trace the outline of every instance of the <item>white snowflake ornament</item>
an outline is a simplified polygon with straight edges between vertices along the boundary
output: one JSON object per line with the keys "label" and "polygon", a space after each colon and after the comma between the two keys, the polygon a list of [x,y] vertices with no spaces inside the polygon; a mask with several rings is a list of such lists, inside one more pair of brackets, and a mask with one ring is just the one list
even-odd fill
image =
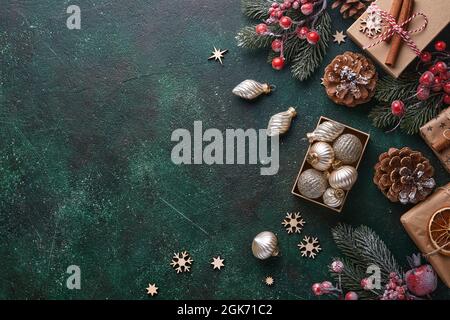
{"label": "white snowflake ornament", "polygon": [[295,233],[300,233],[303,228],[305,224],[305,222],[299,212],[297,213],[287,213],[286,216],[282,222],[282,224],[285,228],[288,233],[288,234]]}
{"label": "white snowflake ornament", "polygon": [[298,246],[301,252],[302,257],[305,257],[314,259],[316,256],[322,249],[319,244],[318,238],[314,237],[305,236],[302,242],[298,244]]}
{"label": "white snowflake ornament", "polygon": [[170,264],[177,272],[177,273],[186,272],[190,272],[190,270],[193,260],[187,251],[184,251],[180,253],[174,253],[173,259],[172,260]]}

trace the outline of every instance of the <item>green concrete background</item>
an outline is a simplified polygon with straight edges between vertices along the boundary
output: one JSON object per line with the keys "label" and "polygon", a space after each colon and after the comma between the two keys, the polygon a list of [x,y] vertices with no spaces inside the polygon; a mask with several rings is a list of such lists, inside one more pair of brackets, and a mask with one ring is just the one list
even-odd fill
{"label": "green concrete background", "polygon": [[[322,66],[309,81],[301,83],[291,78],[289,69],[277,73],[265,62],[267,51],[251,52],[236,47],[235,34],[249,21],[241,14],[239,1],[183,0],[164,1],[156,0],[95,0],[59,1],[3,0],[0,12],[0,147],[0,271],[0,299],[146,299],[145,286],[155,281],[161,292],[155,299],[311,299],[310,284],[329,278],[326,265],[338,254],[329,230],[339,222],[372,227],[386,242],[401,264],[406,265],[405,256],[417,250],[402,228],[398,217],[409,208],[388,202],[372,183],[373,167],[379,154],[391,146],[409,146],[426,154],[435,166],[438,186],[447,183],[449,176],[419,136],[408,136],[397,132],[389,135],[372,127],[367,117],[371,104],[354,109],[337,106],[328,100],[320,83],[324,67],[336,55],[347,50],[359,50],[349,41],[339,46],[333,42]],[[290,191],[307,148],[305,134],[312,130],[321,114],[372,134],[359,171],[360,175],[342,213],[338,214],[293,196]],[[176,166],[170,160],[172,130],[179,128],[193,129],[194,120],[202,120],[204,128],[265,128],[271,115],[283,110],[296,105],[298,114],[289,133],[280,140],[280,172],[274,176],[259,176],[259,166],[210,166],[204,165]],[[319,236],[323,250],[316,260],[302,259],[296,246],[300,235],[287,235],[280,224],[287,211],[300,211],[307,222],[302,235]],[[262,230],[272,230],[279,235],[282,257],[264,262],[252,258],[250,247],[252,237]],[[242,101],[229,92],[236,84],[248,78],[276,84],[278,91],[253,103]],[[188,250],[195,261],[191,273],[178,275],[169,265],[173,252]],[[66,28],[66,7],[74,3],[81,7],[82,30],[73,32]],[[70,291],[66,287],[66,268],[74,263],[82,269],[82,289]],[[207,60],[213,46],[230,50],[224,60],[224,66]],[[209,266],[212,256],[221,254],[227,266],[218,273]],[[333,11],[333,30],[344,30],[352,21],[345,21]],[[450,291],[440,283],[435,298],[450,298]],[[266,275],[273,275],[277,284],[269,288],[261,282]],[[192,223],[183,218],[178,211],[191,219]]]}

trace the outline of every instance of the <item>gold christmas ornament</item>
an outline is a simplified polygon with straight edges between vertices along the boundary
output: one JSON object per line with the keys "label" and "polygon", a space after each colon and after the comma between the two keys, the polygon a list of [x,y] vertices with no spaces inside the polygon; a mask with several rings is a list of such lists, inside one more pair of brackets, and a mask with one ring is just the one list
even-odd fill
{"label": "gold christmas ornament", "polygon": [[321,197],[325,191],[327,187],[327,182],[324,174],[319,171],[315,169],[308,169],[301,174],[298,180],[297,185],[300,193],[304,196],[308,198],[315,199]]}
{"label": "gold christmas ornament", "polygon": [[323,195],[323,200],[325,205],[326,205],[333,208],[337,208],[341,206],[343,204],[345,196],[345,192],[341,189],[328,188]]}
{"label": "gold christmas ornament", "polygon": [[344,130],[345,126],[339,123],[332,121],[325,121],[318,126],[312,133],[307,133],[307,137],[310,143],[317,141],[327,142],[331,142],[335,140]]}
{"label": "gold christmas ornament", "polygon": [[258,234],[254,239],[252,245],[252,251],[254,256],[259,259],[264,260],[269,258],[273,256],[277,256],[279,253],[277,236],[273,232],[265,231]]}
{"label": "gold christmas ornament", "polygon": [[353,185],[356,181],[358,176],[357,170],[351,166],[345,165],[333,171],[329,176],[329,183],[332,188],[337,189],[350,190]]}
{"label": "gold christmas ornament", "polygon": [[232,91],[232,93],[244,99],[251,100],[256,98],[262,94],[268,94],[275,89],[274,88],[274,87],[266,83],[260,83],[254,80],[244,80],[244,81],[237,85]]}
{"label": "gold christmas ornament", "polygon": [[333,162],[335,157],[335,153],[332,147],[328,143],[324,142],[315,142],[311,147],[309,152],[306,157],[307,162],[314,168],[320,171],[328,170],[331,166]]}
{"label": "gold christmas ornament", "polygon": [[336,159],[340,160],[342,164],[351,164],[356,162],[360,158],[362,151],[363,147],[361,142],[359,138],[352,134],[343,134],[333,143],[333,147]]}
{"label": "gold christmas ornament", "polygon": [[279,113],[271,117],[271,118],[268,125],[267,131],[267,135],[270,136],[274,136],[283,134],[289,130],[291,123],[292,120],[296,115],[297,114],[294,107],[290,107],[287,111]]}

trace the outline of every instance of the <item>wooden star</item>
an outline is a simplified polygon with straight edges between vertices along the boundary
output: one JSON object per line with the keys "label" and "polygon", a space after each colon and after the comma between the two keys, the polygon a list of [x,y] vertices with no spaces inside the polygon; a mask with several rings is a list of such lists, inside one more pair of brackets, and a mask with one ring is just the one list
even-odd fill
{"label": "wooden star", "polygon": [[214,47],[214,51],[212,51],[212,55],[207,59],[209,60],[214,59],[215,61],[219,60],[217,61],[221,62],[219,63],[223,65],[222,58],[224,58],[224,54],[225,54],[229,51],[226,49],[227,50],[216,49],[216,47]]}
{"label": "wooden star", "polygon": [[345,43],[345,39],[347,36],[343,34],[343,31],[335,31],[337,32],[333,35],[334,39],[333,41],[337,43],[338,43],[339,46],[341,43]]}
{"label": "wooden star", "polygon": [[274,278],[271,276],[267,276],[265,279],[265,284],[269,286],[272,286],[274,283]]}
{"label": "wooden star", "polygon": [[213,262],[212,260],[211,265],[213,265],[213,269],[217,269],[220,270],[223,266],[224,268],[224,259],[221,259],[219,255],[217,258],[214,258],[213,256]]}
{"label": "wooden star", "polygon": [[158,294],[158,287],[156,287],[156,284],[150,284],[149,282],[149,287],[146,288],[147,292],[147,294],[152,296],[153,298],[153,296]]}

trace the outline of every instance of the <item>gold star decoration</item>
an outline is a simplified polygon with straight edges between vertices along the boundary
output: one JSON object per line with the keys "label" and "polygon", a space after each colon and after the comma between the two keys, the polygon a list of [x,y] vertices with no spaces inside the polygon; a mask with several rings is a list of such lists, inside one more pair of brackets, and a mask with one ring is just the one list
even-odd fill
{"label": "gold star decoration", "polygon": [[158,294],[158,287],[156,287],[156,284],[150,284],[149,282],[149,287],[146,288],[147,292],[147,294],[152,296],[153,298],[153,296]]}
{"label": "gold star decoration", "polygon": [[213,257],[213,262],[212,260],[211,265],[213,265],[213,269],[217,269],[220,270],[223,266],[224,268],[224,259],[221,259],[219,255],[217,258]]}
{"label": "gold star decoration", "polygon": [[271,276],[267,276],[264,281],[267,286],[272,286],[274,283],[274,278]]}
{"label": "gold star decoration", "polygon": [[339,46],[341,43],[345,43],[345,39],[347,36],[343,34],[343,31],[335,31],[337,32],[333,35],[334,39],[333,41],[337,43],[338,43]]}
{"label": "gold star decoration", "polygon": [[215,59],[213,60],[218,61],[223,65],[222,58],[224,58],[224,54],[225,54],[229,51],[226,49],[227,50],[216,49],[216,47],[214,47],[214,51],[212,51],[212,55],[208,58],[208,60]]}

